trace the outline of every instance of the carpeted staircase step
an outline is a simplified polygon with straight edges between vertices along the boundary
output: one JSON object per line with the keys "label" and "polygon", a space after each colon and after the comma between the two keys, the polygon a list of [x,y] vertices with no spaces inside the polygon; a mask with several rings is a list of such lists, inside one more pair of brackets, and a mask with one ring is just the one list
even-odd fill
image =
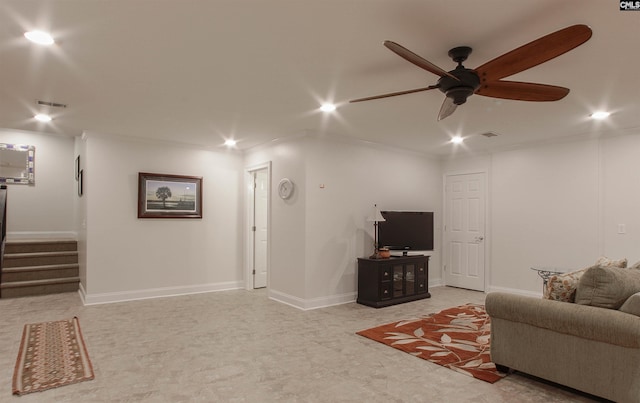
{"label": "carpeted staircase step", "polygon": [[48,279],[65,278],[78,277],[79,273],[79,265],[75,263],[73,264],[58,264],[35,266],[13,267],[5,268],[2,273],[2,283],[9,282],[31,281],[34,280]]}
{"label": "carpeted staircase step", "polygon": [[24,253],[7,253],[5,249],[3,268],[31,266],[45,265],[78,263],[78,255],[77,251],[58,251],[46,252]]}
{"label": "carpeted staircase step", "polygon": [[64,239],[11,240],[6,242],[2,270],[0,277],[0,298],[7,298],[36,295],[77,291],[79,287],[79,270],[77,246],[77,240]]}
{"label": "carpeted staircase step", "polygon": [[10,254],[15,253],[44,252],[63,251],[77,251],[77,241],[70,239],[38,239],[34,240],[6,240],[5,252]]}
{"label": "carpeted staircase step", "polygon": [[27,281],[12,282],[0,284],[0,293],[3,298],[10,298],[26,296],[40,295],[69,292],[77,292],[80,280],[78,276],[69,278],[63,278]]}

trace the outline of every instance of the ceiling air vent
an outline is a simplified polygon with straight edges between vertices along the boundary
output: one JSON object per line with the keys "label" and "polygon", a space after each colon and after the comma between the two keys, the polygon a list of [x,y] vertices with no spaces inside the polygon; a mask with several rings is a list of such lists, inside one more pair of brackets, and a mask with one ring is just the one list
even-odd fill
{"label": "ceiling air vent", "polygon": [[488,138],[495,137],[499,136],[499,134],[494,132],[488,131],[490,132],[481,133],[481,135]]}
{"label": "ceiling air vent", "polygon": [[52,107],[61,108],[65,108],[68,106],[65,104],[52,102],[39,100],[36,100],[37,105],[42,106]]}

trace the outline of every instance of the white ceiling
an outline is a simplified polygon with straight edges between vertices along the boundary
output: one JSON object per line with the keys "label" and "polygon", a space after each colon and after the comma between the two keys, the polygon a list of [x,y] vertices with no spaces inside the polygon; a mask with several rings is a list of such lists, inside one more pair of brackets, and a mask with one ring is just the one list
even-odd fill
{"label": "white ceiling", "polygon": [[[235,138],[242,150],[279,138],[309,133],[351,137],[428,153],[445,155],[503,149],[529,143],[622,133],[640,128],[640,116],[637,100],[640,93],[639,61],[640,13],[620,11],[617,0],[539,0],[526,2],[509,0],[178,0],[3,0],[0,4],[0,127],[78,136],[84,131],[182,142],[216,148],[227,138]],[[456,66],[446,54],[450,48],[466,44],[474,49],[464,66],[472,68],[539,37],[573,24],[588,24],[594,36],[583,45],[555,59],[508,79],[565,86],[572,90],[562,101],[541,103],[500,100],[474,95],[444,122],[435,120],[444,96],[437,90],[348,105],[347,100],[434,84],[438,77],[405,61],[381,45],[385,39],[399,43],[448,71]],[[33,120],[37,99],[67,104],[68,108],[50,110],[55,119],[47,125]],[[58,42],[48,48],[29,43],[22,34],[31,29],[49,30]],[[587,116],[596,109],[609,109],[613,114],[607,122],[593,122]],[[339,104],[334,115],[324,114],[317,109],[324,100]],[[466,137],[465,145],[457,147],[447,142],[455,133]],[[501,135],[491,139],[479,135],[487,130]]]}

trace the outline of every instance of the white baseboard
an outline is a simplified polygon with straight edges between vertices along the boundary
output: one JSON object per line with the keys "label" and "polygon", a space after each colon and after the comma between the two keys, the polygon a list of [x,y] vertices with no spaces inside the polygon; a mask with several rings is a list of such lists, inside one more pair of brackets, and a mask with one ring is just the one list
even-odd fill
{"label": "white baseboard", "polygon": [[31,232],[25,231],[23,232],[7,232],[7,241],[18,240],[26,240],[55,239],[72,239],[77,240],[77,233],[73,231],[59,231],[37,232]]}
{"label": "white baseboard", "polygon": [[129,301],[156,298],[168,297],[229,290],[244,289],[244,281],[237,281],[233,282],[215,283],[210,284],[175,287],[169,287],[150,289],[105,293],[87,294],[81,283],[79,292],[84,305],[94,305]]}
{"label": "white baseboard", "polygon": [[269,298],[278,302],[283,303],[301,310],[310,310],[349,303],[355,302],[357,293],[353,292],[342,294],[324,297],[315,298],[306,300],[277,291],[273,290],[269,290],[268,294]]}
{"label": "white baseboard", "polygon": [[82,301],[83,305],[86,305],[85,301],[85,297],[86,293],[84,289],[84,287],[82,281],[80,281],[79,285],[78,294],[79,294]]}
{"label": "white baseboard", "polygon": [[[193,286],[173,287],[107,293],[87,294],[82,283],[80,283],[78,292],[84,305],[94,305],[146,299],[168,297],[229,290],[244,289],[244,281],[219,283]],[[355,302],[357,296],[357,292],[348,293],[310,299],[304,299],[274,290],[268,290],[268,298],[304,311]],[[503,287],[489,286],[485,292],[503,292],[538,298],[542,297],[542,293]],[[441,279],[429,279],[429,288],[443,286]]]}
{"label": "white baseboard", "polygon": [[443,286],[445,285],[442,279],[442,278],[431,279],[431,277],[428,281],[428,287],[436,287]]}

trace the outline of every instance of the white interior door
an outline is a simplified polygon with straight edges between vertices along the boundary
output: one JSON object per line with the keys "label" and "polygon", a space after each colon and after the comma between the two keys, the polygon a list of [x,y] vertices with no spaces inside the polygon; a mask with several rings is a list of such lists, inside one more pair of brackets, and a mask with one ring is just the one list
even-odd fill
{"label": "white interior door", "polygon": [[268,169],[262,169],[254,172],[254,195],[253,224],[252,228],[253,232],[253,266],[254,288],[262,288],[267,286],[267,269],[268,231],[267,227],[268,223]]}
{"label": "white interior door", "polygon": [[474,174],[448,175],[445,180],[445,277],[445,281],[447,285],[476,290],[484,291],[485,287],[485,192],[485,173],[472,173]]}

